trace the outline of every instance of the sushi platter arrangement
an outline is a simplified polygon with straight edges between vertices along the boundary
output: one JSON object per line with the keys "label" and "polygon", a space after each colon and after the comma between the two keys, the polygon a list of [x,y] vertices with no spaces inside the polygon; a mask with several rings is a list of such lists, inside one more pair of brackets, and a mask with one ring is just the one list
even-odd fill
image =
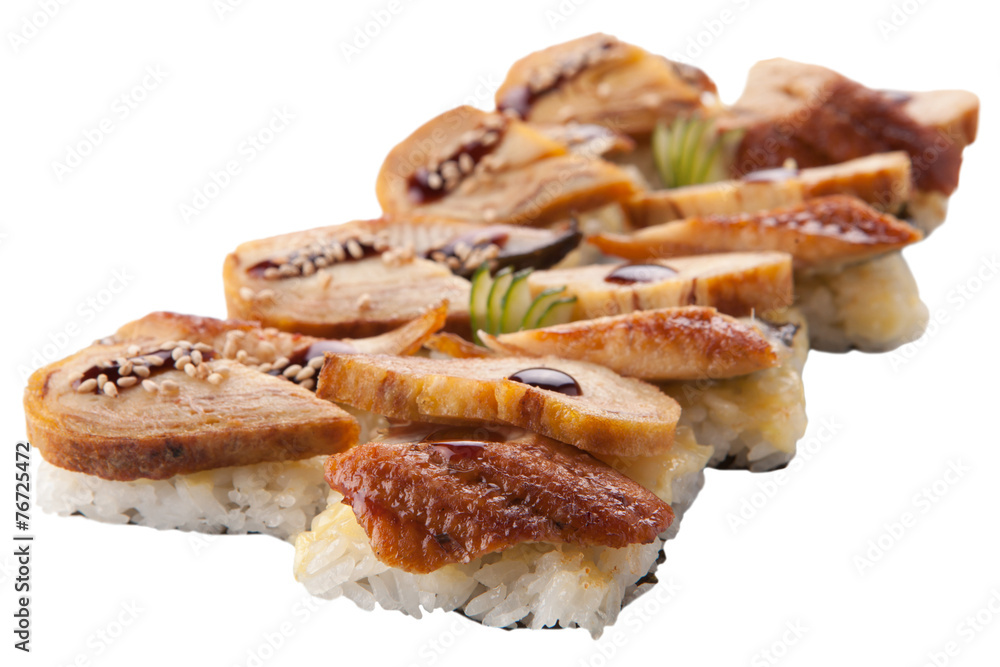
{"label": "sushi platter arrangement", "polygon": [[755,64],[739,100],[724,106],[708,74],[601,33],[531,53],[511,66],[490,112],[463,105],[430,120],[392,148],[376,178],[379,216],[241,243],[223,261],[227,319],[155,311],[32,375],[23,396],[29,438],[41,454],[39,505],[48,512],[106,522],[221,534],[264,533],[294,544],[293,576],[310,594],[420,615],[440,608],[497,628],[583,628],[597,637],[631,601],[657,585],[656,573],[671,568],[663,550],[702,488],[706,467],[766,473],[788,466],[807,425],[802,373],[809,351],[886,353],[923,335],[929,316],[901,250],[926,240],[945,219],[948,199],[957,188],[963,150],[976,139],[980,102],[968,91],[901,92],[872,89],[822,67],[778,59]]}

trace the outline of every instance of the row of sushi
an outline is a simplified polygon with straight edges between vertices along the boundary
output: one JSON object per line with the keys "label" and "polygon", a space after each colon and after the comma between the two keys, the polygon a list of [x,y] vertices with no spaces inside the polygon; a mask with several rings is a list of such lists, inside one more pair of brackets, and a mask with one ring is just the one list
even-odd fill
{"label": "row of sushi", "polygon": [[428,122],[389,153],[376,184],[383,217],[246,242],[226,258],[224,276],[229,320],[156,312],[33,374],[24,395],[29,437],[43,455],[40,506],[60,514],[170,529],[271,534],[295,543],[294,575],[311,593],[420,615],[422,610],[456,610],[491,627],[581,627],[599,635],[626,603],[653,585],[664,546],[702,486],[706,466],[765,472],[788,464],[806,427],[802,371],[809,349],[886,351],[921,335],[927,314],[900,250],[933,231],[957,182],[962,148],[975,138],[978,101],[963,91],[906,94],[871,90],[822,68],[775,60],[757,64],[737,105],[724,107],[706,74],[601,34],[533,53],[514,65],[497,95],[497,111],[456,108]]}

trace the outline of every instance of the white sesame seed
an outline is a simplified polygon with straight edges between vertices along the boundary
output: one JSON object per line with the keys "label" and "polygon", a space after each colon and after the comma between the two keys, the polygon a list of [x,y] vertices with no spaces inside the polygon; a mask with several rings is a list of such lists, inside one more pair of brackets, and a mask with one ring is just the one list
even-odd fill
{"label": "white sesame seed", "polygon": [[346,259],[346,254],[343,246],[339,243],[333,242],[330,247],[330,251],[335,259],[338,261],[342,261]]}
{"label": "white sesame seed", "polygon": [[197,367],[192,363],[188,363],[182,368],[188,376],[193,377],[197,374]]}
{"label": "white sesame seed", "polygon": [[211,346],[204,343],[200,343],[195,344],[194,349],[200,352],[207,352],[212,350]]}
{"label": "white sesame seed", "polygon": [[315,375],[316,369],[311,366],[305,366],[295,375],[294,380],[298,382],[311,378]]}
{"label": "white sesame seed", "polygon": [[117,397],[118,393],[117,388],[114,383],[110,382],[106,382],[102,387],[104,393],[109,396],[113,397]]}
{"label": "white sesame seed", "polygon": [[201,364],[203,360],[203,356],[200,350],[195,349],[191,353],[190,357],[193,364],[197,365]]}
{"label": "white sesame seed", "polygon": [[143,389],[151,393],[155,393],[159,391],[159,387],[154,381],[148,380],[143,380],[142,385]]}
{"label": "white sesame seed", "polygon": [[174,367],[179,370],[185,368],[185,366],[191,363],[191,357],[186,354],[175,361]]}
{"label": "white sesame seed", "polygon": [[140,346],[132,344],[127,348],[127,352],[128,356],[133,357],[138,356],[140,352]]}
{"label": "white sesame seed", "polygon": [[236,356],[236,360],[240,362],[244,364],[249,357],[249,355],[246,351],[241,349],[237,351]]}
{"label": "white sesame seed", "polygon": [[138,384],[139,380],[137,377],[132,376],[128,377],[122,377],[118,379],[116,383],[118,387],[125,388],[133,386]]}
{"label": "white sesame seed", "polygon": [[273,362],[272,368],[276,370],[284,369],[291,361],[286,357],[282,356]]}
{"label": "white sesame seed", "polygon": [[255,293],[251,288],[247,287],[240,287],[239,294],[242,299],[247,301],[251,301],[254,299]]}
{"label": "white sesame seed", "polygon": [[146,378],[150,376],[150,370],[147,366],[137,365],[133,369],[133,373],[138,376],[142,378]]}
{"label": "white sesame seed", "polygon": [[150,365],[159,367],[165,363],[165,359],[161,357],[153,355],[143,357]]}
{"label": "white sesame seed", "polygon": [[179,346],[175,346],[172,351],[171,356],[175,361],[179,359],[186,354],[186,350]]}
{"label": "white sesame seed", "polygon": [[356,259],[360,259],[363,257],[364,253],[363,249],[357,241],[353,239],[347,241],[346,246],[348,252],[352,257]]}
{"label": "white sesame seed", "polygon": [[313,358],[308,361],[308,365],[313,368],[319,370],[323,365],[326,357],[321,355]]}
{"label": "white sesame seed", "polygon": [[178,341],[177,345],[186,349],[190,349],[194,346],[193,345],[190,341],[184,340],[180,340],[182,341]]}
{"label": "white sesame seed", "polygon": [[264,278],[270,280],[276,279],[280,277],[280,270],[276,267],[268,267],[264,272]]}
{"label": "white sesame seed", "polygon": [[290,379],[297,375],[300,370],[302,370],[302,366],[297,364],[293,364],[284,369],[283,374],[285,377]]}
{"label": "white sesame seed", "polygon": [[168,341],[160,344],[160,351],[169,351],[177,347],[177,341]]}
{"label": "white sesame seed", "polygon": [[96,379],[96,383],[101,387],[105,387],[103,386],[108,382],[108,378],[106,374],[99,374]]}
{"label": "white sesame seed", "polygon": [[169,394],[173,394],[178,393],[180,388],[178,384],[170,380],[164,380],[160,385],[160,389],[165,393]]}
{"label": "white sesame seed", "polygon": [[463,174],[468,174],[473,170],[474,166],[474,161],[472,157],[467,153],[461,153],[458,159],[458,164],[460,169]]}
{"label": "white sesame seed", "polygon": [[431,172],[427,178],[427,184],[432,190],[436,190],[440,189],[443,185],[443,180],[440,174],[436,172]]}
{"label": "white sesame seed", "polygon": [[97,388],[98,384],[96,379],[92,378],[81,382],[78,386],[76,390],[79,393],[91,393]]}
{"label": "white sesame seed", "polygon": [[312,390],[315,385],[315,381],[312,379],[308,379],[300,383],[300,386],[305,389]]}
{"label": "white sesame seed", "polygon": [[214,385],[219,385],[224,379],[222,375],[218,373],[211,373],[207,378],[208,382]]}

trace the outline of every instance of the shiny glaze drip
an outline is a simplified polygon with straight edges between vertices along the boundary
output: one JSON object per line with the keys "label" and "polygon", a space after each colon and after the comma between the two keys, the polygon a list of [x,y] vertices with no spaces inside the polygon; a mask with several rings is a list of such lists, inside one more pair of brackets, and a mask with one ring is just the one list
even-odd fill
{"label": "shiny glaze drip", "polygon": [[627,285],[639,283],[651,283],[669,279],[677,275],[677,271],[669,267],[657,264],[626,264],[615,269],[604,278],[606,282],[623,285]]}
{"label": "shiny glaze drip", "polygon": [[582,390],[578,382],[571,376],[563,371],[547,368],[538,367],[525,369],[514,373],[507,378],[510,380],[523,383],[538,388],[576,397],[582,395]]}
{"label": "shiny glaze drip", "polygon": [[454,458],[461,459],[475,458],[481,454],[488,443],[480,441],[464,440],[448,440],[444,441],[433,441],[429,443],[436,453],[441,454],[446,460],[450,460]]}
{"label": "shiny glaze drip", "polygon": [[523,84],[511,88],[498,103],[497,109],[502,112],[513,112],[523,119],[527,118],[534,103],[543,96],[552,92],[575,78],[586,69],[587,65],[599,61],[605,51],[609,50],[615,45],[611,40],[603,43],[596,49],[580,59],[563,63],[557,74],[547,82],[539,85]]}
{"label": "shiny glaze drip", "polygon": [[[407,185],[409,199],[416,204],[423,204],[441,199],[474,169],[482,159],[494,151],[501,144],[506,125],[502,120],[495,128],[488,127],[482,128],[475,139],[463,143],[450,155],[445,158],[434,168],[420,167],[408,178]],[[457,170],[457,176],[450,176],[446,172],[450,169]],[[463,170],[461,164],[471,160],[471,166]]]}
{"label": "shiny glaze drip", "polygon": [[750,183],[777,183],[795,179],[800,176],[800,170],[781,167],[766,169],[750,172],[743,176],[742,181]]}

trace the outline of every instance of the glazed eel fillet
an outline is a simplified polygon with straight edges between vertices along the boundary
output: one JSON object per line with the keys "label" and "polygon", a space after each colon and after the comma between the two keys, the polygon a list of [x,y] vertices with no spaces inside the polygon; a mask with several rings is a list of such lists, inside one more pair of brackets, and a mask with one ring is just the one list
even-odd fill
{"label": "glazed eel fillet", "polygon": [[324,503],[321,457],[347,449],[358,440],[359,424],[345,411],[315,396],[315,384],[325,351],[411,354],[445,322],[445,308],[437,308],[395,331],[374,338],[351,340],[328,340],[262,328],[257,323],[157,312],[122,327],[118,332],[73,355],[36,371],[30,378],[24,397],[28,436],[43,456],[40,506],[60,514],[80,514],[103,521],[212,532],[261,532],[288,538],[305,528]]}
{"label": "glazed eel fillet", "polygon": [[229,316],[253,320],[278,329],[326,337],[369,336],[387,331],[420,316],[429,307],[448,301],[447,329],[468,334],[469,275],[483,263],[493,268],[551,267],[579,244],[581,235],[572,225],[543,231],[505,225],[483,225],[439,218],[411,217],[404,220],[380,219],[353,222],[277,236],[242,244],[226,258],[223,275]]}
{"label": "glazed eel fillet", "polygon": [[921,336],[927,323],[927,308],[920,300],[916,283],[899,251],[924,237],[919,230],[887,213],[880,212],[858,199],[844,195],[829,195],[806,199],[800,203],[746,213],[697,215],[645,227],[631,234],[597,234],[588,240],[606,253],[634,261],[720,251],[779,250],[790,253],[794,257],[796,303],[809,321],[811,345],[817,349],[839,352],[853,349],[874,352],[890,350]]}
{"label": "glazed eel fillet", "polygon": [[312,594],[328,597],[346,596],[367,609],[377,604],[419,617],[422,609],[457,610],[492,627],[583,627],[596,635],[613,622],[625,601],[650,586],[664,540],[675,535],[679,519],[699,491],[711,449],[696,444],[690,429],[677,426],[678,404],[654,387],[596,365],[553,358],[431,359],[329,354],[319,382],[319,396],[405,421],[410,425],[390,428],[376,440],[329,459],[330,505],[296,541],[295,575]]}

